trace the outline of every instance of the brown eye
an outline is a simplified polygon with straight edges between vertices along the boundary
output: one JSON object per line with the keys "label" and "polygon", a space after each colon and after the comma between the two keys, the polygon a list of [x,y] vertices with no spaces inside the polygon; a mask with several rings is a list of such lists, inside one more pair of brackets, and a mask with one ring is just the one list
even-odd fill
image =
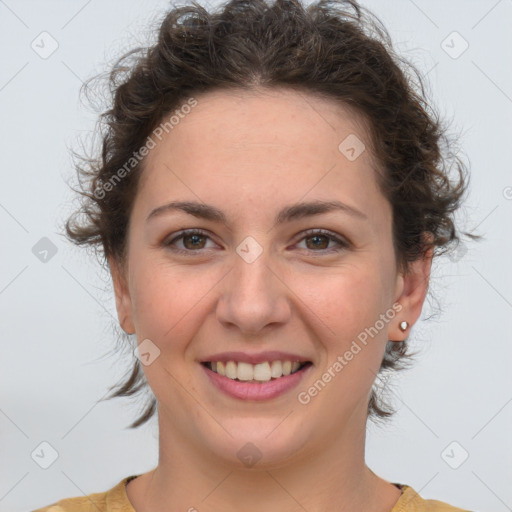
{"label": "brown eye", "polygon": [[[183,231],[169,241],[164,241],[162,245],[178,253],[193,255],[201,253],[204,249],[208,249],[205,244],[212,239],[207,233],[201,230],[193,229],[194,230]],[[349,243],[334,235],[327,231],[314,229],[305,233],[305,235],[301,240],[305,240],[306,245],[305,249],[311,252],[316,252],[321,254],[326,253],[338,252],[349,247]],[[329,247],[332,241],[338,246],[330,249]],[[180,240],[182,244],[181,248],[177,244]]]}
{"label": "brown eye", "polygon": [[331,238],[325,235],[320,235],[316,234],[318,235],[314,235],[310,236],[304,238],[307,240],[311,240],[313,242],[310,244],[306,243],[309,249],[326,249],[329,244],[330,239]]}
{"label": "brown eye", "polygon": [[[329,253],[334,252],[338,252],[349,247],[349,243],[343,240],[327,231],[321,230],[309,230],[301,240],[305,240],[306,249],[315,252],[324,252]],[[331,248],[328,247],[331,242],[334,242],[339,247]]]}
{"label": "brown eye", "polygon": [[[200,230],[189,230],[187,231],[183,231],[169,241],[164,241],[162,245],[171,249],[179,253],[185,253],[192,254],[206,248],[205,246],[206,240],[211,238],[204,232]],[[182,241],[182,247],[176,247],[177,241]]]}
{"label": "brown eye", "polygon": [[[205,237],[204,235],[196,234],[188,234],[190,235],[186,235],[182,236],[184,246],[188,249],[199,249],[203,248],[203,243],[200,241],[204,242]],[[188,239],[190,241],[190,245],[186,243]]]}

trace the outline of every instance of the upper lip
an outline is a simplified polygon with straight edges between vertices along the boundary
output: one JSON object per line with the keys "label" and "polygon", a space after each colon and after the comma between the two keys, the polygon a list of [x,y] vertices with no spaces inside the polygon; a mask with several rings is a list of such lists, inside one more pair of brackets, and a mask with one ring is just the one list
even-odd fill
{"label": "upper lip", "polygon": [[230,361],[243,362],[252,364],[256,364],[269,361],[270,362],[278,360],[283,361],[298,361],[302,363],[309,362],[311,360],[299,355],[285,352],[275,351],[267,351],[265,352],[256,353],[236,352],[224,352],[205,357],[201,362],[226,362]]}

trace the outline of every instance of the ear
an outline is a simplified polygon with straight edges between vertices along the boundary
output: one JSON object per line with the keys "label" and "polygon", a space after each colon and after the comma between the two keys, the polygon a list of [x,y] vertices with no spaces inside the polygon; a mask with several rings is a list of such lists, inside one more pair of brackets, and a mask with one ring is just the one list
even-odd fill
{"label": "ear", "polygon": [[128,334],[134,334],[135,332],[132,315],[132,304],[125,276],[118,261],[112,257],[109,257],[108,260],[114,287],[117,313],[120,324],[123,330]]}
{"label": "ear", "polygon": [[[397,302],[403,307],[396,315],[391,324],[388,333],[388,339],[391,341],[403,341],[409,336],[411,328],[421,315],[423,305],[428,289],[434,248],[431,242],[434,237],[430,234],[425,234],[426,243],[430,246],[424,256],[409,264],[409,270],[405,273],[399,273],[397,277],[395,292],[395,303]],[[400,323],[404,321],[408,322],[408,326],[404,332],[399,327]]]}

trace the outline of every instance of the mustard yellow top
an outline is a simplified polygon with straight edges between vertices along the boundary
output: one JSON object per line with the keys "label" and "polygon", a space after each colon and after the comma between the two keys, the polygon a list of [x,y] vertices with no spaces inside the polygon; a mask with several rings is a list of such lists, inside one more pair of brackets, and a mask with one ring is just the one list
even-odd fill
{"label": "mustard yellow top", "polygon": [[[128,498],[125,487],[128,482],[140,475],[133,475],[127,477],[122,480],[111,489],[105,492],[94,493],[84,496],[65,498],[42,508],[32,511],[33,512],[136,512]],[[391,512],[470,512],[436,500],[424,499],[412,488],[407,485],[394,483],[402,490],[402,494],[393,508]]]}

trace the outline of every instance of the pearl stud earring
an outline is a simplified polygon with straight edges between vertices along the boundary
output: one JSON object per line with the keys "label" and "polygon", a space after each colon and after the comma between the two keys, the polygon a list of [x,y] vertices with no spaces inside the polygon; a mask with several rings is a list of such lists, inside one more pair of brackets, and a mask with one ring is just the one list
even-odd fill
{"label": "pearl stud earring", "polygon": [[404,332],[406,331],[409,325],[407,321],[401,321],[399,325],[400,330]]}

